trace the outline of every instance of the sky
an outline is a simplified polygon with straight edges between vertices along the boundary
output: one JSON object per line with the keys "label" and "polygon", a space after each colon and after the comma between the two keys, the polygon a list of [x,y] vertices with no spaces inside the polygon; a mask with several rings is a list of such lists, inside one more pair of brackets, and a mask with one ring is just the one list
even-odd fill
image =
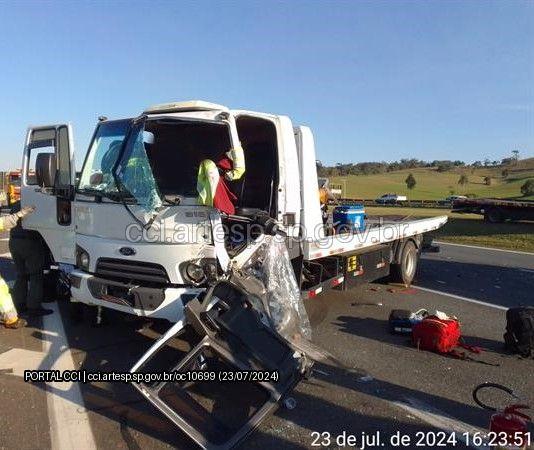
{"label": "sky", "polygon": [[31,125],[70,122],[73,126],[78,168],[82,161],[99,115],[118,118],[137,116],[146,106],[162,102],[201,99],[237,108],[287,115],[297,124],[310,126],[314,133],[318,158],[325,164],[370,161],[390,161],[402,158],[480,160],[499,160],[518,148],[522,157],[534,156],[534,1],[233,1],[193,2],[184,1],[0,2],[0,105],[3,110],[1,125],[0,169],[11,169],[20,166],[25,129]]}

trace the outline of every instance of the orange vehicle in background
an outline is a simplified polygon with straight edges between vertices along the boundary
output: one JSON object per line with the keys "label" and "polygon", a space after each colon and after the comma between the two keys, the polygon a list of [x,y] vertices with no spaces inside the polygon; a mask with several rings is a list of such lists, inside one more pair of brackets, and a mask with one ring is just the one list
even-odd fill
{"label": "orange vehicle in background", "polygon": [[16,202],[20,201],[21,172],[20,170],[12,171],[7,173],[7,199],[8,207],[10,207]]}

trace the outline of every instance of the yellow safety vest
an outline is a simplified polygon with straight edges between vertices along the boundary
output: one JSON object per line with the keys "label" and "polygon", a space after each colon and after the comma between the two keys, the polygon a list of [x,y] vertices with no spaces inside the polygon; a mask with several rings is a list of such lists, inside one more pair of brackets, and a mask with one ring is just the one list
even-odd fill
{"label": "yellow safety vest", "polygon": [[6,283],[2,277],[0,277],[0,323],[3,323],[7,325],[14,323],[18,320],[18,315],[10,294],[9,287]]}
{"label": "yellow safety vest", "polygon": [[213,201],[219,180],[219,173],[216,164],[211,160],[206,159],[200,162],[197,179],[197,190],[198,194],[197,203],[201,205],[213,207]]}

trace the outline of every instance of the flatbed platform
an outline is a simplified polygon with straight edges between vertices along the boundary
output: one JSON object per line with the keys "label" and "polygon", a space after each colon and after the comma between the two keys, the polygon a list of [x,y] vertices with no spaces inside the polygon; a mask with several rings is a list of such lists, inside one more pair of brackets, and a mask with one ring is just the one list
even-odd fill
{"label": "flatbed platform", "polygon": [[382,220],[370,223],[364,230],[360,232],[336,234],[312,241],[305,241],[303,244],[303,254],[305,260],[314,260],[320,258],[351,252],[369,249],[378,245],[413,236],[438,229],[446,223],[448,219],[446,215],[437,217],[415,220],[386,221]]}

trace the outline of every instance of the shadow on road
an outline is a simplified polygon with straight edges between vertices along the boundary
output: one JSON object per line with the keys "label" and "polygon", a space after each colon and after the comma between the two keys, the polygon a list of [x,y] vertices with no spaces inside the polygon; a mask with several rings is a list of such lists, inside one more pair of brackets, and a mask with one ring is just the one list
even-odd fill
{"label": "shadow on road", "polygon": [[[409,335],[393,334],[389,332],[388,321],[369,317],[365,318],[360,318],[352,316],[340,316],[333,323],[341,331],[357,335],[368,339],[372,339],[391,346],[414,349]],[[462,340],[465,344],[481,348],[484,351],[488,351],[502,355],[511,356],[511,353],[505,350],[503,341],[478,337],[476,336],[462,335]]]}

